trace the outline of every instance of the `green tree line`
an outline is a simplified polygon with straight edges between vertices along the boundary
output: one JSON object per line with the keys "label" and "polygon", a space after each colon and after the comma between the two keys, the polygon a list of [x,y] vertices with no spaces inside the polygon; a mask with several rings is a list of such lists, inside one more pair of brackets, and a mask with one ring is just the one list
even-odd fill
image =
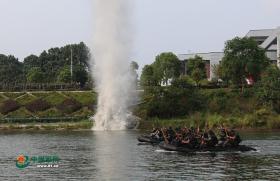
{"label": "green tree line", "polygon": [[[67,83],[78,84],[82,87],[90,80],[89,71],[89,65],[88,61],[90,57],[90,52],[88,47],[82,42],[81,43],[68,45],[58,48],[60,47],[51,48],[42,52],[39,56],[35,55],[29,55],[21,62],[15,57],[11,55],[8,56],[4,55],[0,55],[0,84],[35,83]],[[73,74],[71,78],[71,58],[72,60]]]}
{"label": "green tree line", "polygon": [[[138,113],[144,117],[151,117],[170,118],[178,116],[185,116],[197,112],[203,112],[212,111],[214,113],[222,113],[227,112],[231,114],[236,110],[234,114],[244,113],[259,109],[268,109],[276,113],[280,113],[280,69],[267,58],[265,50],[257,45],[259,44],[252,38],[239,38],[237,37],[226,42],[224,50],[224,56],[220,64],[213,67],[214,73],[214,80],[209,81],[206,79],[205,62],[201,57],[197,56],[187,61],[187,70],[186,75],[182,73],[183,68],[177,56],[171,52],[163,53],[157,56],[153,64],[144,66],[140,80],[141,86],[144,88],[143,101],[147,103],[141,106]],[[202,89],[201,84],[214,84],[216,88],[222,84],[227,89],[214,89],[211,98],[204,94],[208,91]],[[246,105],[251,101],[255,102],[255,106],[249,109]],[[252,85],[248,85],[248,79],[253,81]],[[161,86],[169,80],[171,84]],[[235,101],[240,99],[239,103],[234,104]]]}

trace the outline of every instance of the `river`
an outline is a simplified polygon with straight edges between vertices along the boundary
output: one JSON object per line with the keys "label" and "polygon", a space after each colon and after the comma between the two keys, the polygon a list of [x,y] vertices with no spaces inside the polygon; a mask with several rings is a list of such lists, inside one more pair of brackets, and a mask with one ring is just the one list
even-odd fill
{"label": "river", "polygon": [[[257,148],[258,152],[238,153],[199,153],[190,155],[173,152],[166,152],[155,146],[147,145],[138,145],[136,138],[142,133],[138,131],[102,132],[81,131],[63,132],[17,132],[0,132],[0,181],[9,180],[77,180],[250,180],[254,179],[265,180],[278,180],[280,177],[280,132],[253,132],[242,134],[244,141],[241,143]],[[58,168],[38,168],[36,164],[31,164],[23,169],[16,168],[16,157],[21,154],[32,156],[42,156],[55,155],[59,157]]]}

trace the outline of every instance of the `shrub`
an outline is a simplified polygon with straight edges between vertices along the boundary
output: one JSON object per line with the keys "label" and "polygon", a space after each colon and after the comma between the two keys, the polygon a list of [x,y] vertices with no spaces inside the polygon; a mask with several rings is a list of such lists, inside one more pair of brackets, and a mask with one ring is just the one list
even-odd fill
{"label": "shrub", "polygon": [[36,100],[30,103],[25,106],[28,111],[29,109],[29,111],[34,113],[35,112],[44,111],[50,108],[52,106],[49,103],[41,99],[37,99],[39,100]]}
{"label": "shrub", "polygon": [[269,120],[268,118],[267,124],[267,128],[272,129],[280,129],[280,116],[276,116],[278,117],[273,117],[272,119],[272,116]]}
{"label": "shrub", "polygon": [[60,104],[56,106],[57,109],[64,113],[72,113],[80,109],[83,106],[80,103],[73,99],[67,99],[65,100]]}
{"label": "shrub", "polygon": [[20,108],[20,106],[16,101],[12,100],[7,100],[3,102],[0,106],[0,111],[2,114],[6,114],[10,112],[12,112]]}

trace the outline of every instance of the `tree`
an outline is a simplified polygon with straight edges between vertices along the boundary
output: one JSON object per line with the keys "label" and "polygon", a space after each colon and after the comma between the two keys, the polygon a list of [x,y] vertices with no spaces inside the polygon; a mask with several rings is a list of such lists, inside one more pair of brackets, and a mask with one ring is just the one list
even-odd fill
{"label": "tree", "polygon": [[207,78],[206,70],[205,65],[206,67],[205,62],[202,57],[196,55],[195,57],[188,60],[187,65],[187,74],[195,81],[197,86],[199,86],[199,82],[202,80]]}
{"label": "tree", "polygon": [[268,105],[273,109],[278,112],[280,112],[280,72],[279,68],[275,65],[271,65],[269,66],[268,66],[262,75],[258,93],[259,93],[259,97],[261,100],[261,102]]}
{"label": "tree", "polygon": [[27,64],[29,68],[30,62],[29,64],[30,61],[33,68],[35,63],[37,68],[39,66],[45,75],[45,81],[48,82],[56,82],[58,76],[60,72],[66,65],[70,66],[72,60],[73,67],[78,66],[79,66],[85,70],[85,71],[89,70],[89,65],[88,61],[90,55],[88,47],[82,42],[79,44],[75,44],[67,45],[63,47],[57,47],[51,48],[47,51],[43,51],[38,58],[38,60],[36,60],[37,58],[33,56],[30,56],[26,58]]}
{"label": "tree", "polygon": [[40,68],[38,67],[34,67],[30,69],[27,74],[27,82],[32,83],[42,83],[44,79],[44,75]]}
{"label": "tree", "polygon": [[70,69],[66,66],[67,67],[65,67],[60,71],[57,80],[58,78],[58,82],[65,83],[71,83],[71,78],[72,80],[71,73]]}
{"label": "tree", "polygon": [[139,66],[137,62],[133,61],[132,61],[130,65],[131,73],[134,79],[134,81],[137,87],[138,80],[138,76],[137,71],[139,68]]}
{"label": "tree", "polygon": [[167,53],[162,53],[156,57],[156,61],[152,64],[153,68],[154,78],[155,78],[157,82],[166,84],[167,86],[169,78],[170,79],[174,79],[180,76],[180,72],[181,64],[177,56],[174,54],[170,52],[165,52]]}
{"label": "tree", "polygon": [[22,63],[18,61],[18,59],[11,55],[8,56],[0,54],[0,83],[3,84],[7,84],[23,82],[24,80],[23,69],[23,65]]}
{"label": "tree", "polygon": [[141,86],[156,86],[157,84],[156,79],[155,81],[153,66],[151,65],[145,65],[143,69],[142,68],[142,73],[140,78],[140,82]]}
{"label": "tree", "polygon": [[202,70],[198,68],[197,68],[193,70],[191,74],[191,78],[195,81],[197,86],[199,87],[200,84],[199,84],[201,80],[205,79],[205,71]]}
{"label": "tree", "polygon": [[191,76],[193,72],[194,71],[198,71],[195,69],[199,69],[202,73],[203,71],[203,78],[207,78],[206,70],[205,66],[206,68],[205,62],[202,57],[196,55],[194,58],[190,58],[187,63],[187,74]]}
{"label": "tree", "polygon": [[25,70],[23,70],[26,75],[27,73],[30,69],[35,67],[39,67],[41,66],[39,61],[39,57],[35,55],[31,55],[29,56],[25,58],[24,57],[23,68]]}
{"label": "tree", "polygon": [[136,70],[135,71],[139,69],[139,66],[137,62],[133,61],[132,61],[130,66],[132,70]]}
{"label": "tree", "polygon": [[193,87],[194,84],[192,79],[190,77],[185,75],[186,76],[181,76],[178,78],[174,80],[173,79],[172,86],[174,87],[181,88],[183,89]]}
{"label": "tree", "polygon": [[84,66],[77,66],[74,68],[73,75],[74,73],[74,78],[73,80],[78,83],[79,83],[81,87],[85,87],[84,86],[88,79],[88,72],[82,67]]}
{"label": "tree", "polygon": [[260,78],[261,72],[265,69],[268,64],[268,58],[266,57],[265,50],[259,47],[257,43],[254,39],[245,37],[246,38],[241,38],[237,37],[227,42],[224,51],[225,56],[222,60],[221,65],[223,77],[225,77],[234,84],[238,86],[242,84],[242,89],[245,84],[245,79],[250,76],[257,82]]}

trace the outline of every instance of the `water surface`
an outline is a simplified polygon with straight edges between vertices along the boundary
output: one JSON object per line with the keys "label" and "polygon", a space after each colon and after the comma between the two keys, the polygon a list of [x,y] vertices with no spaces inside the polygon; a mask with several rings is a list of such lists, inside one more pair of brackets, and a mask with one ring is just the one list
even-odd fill
{"label": "water surface", "polygon": [[[252,146],[258,149],[258,152],[240,153],[201,153],[188,155],[174,152],[166,152],[155,146],[145,145],[138,145],[136,139],[141,133],[137,131],[103,132],[80,131],[78,132],[4,132],[0,133],[0,180],[108,180],[249,180],[253,179],[268,180],[278,180],[280,177],[280,133],[275,132],[243,133],[244,144]],[[15,160],[19,154],[23,154],[31,156],[35,156],[56,155],[60,157],[59,168],[38,168],[34,165],[21,170],[16,167]]]}

